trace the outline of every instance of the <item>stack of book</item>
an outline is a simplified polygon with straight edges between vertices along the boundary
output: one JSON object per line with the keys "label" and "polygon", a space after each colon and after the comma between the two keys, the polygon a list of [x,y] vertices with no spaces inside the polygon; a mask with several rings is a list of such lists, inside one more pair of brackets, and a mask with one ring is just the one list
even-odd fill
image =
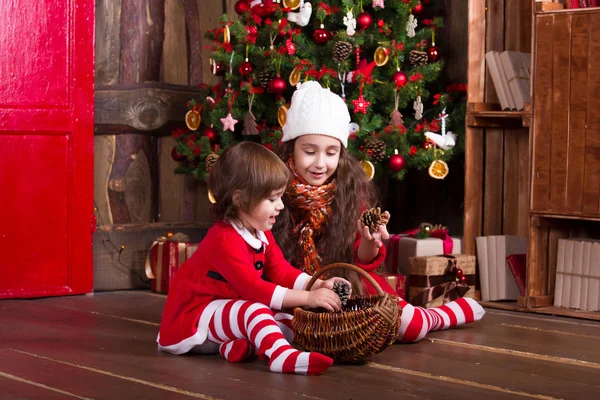
{"label": "stack of book", "polygon": [[[479,274],[482,300],[486,301],[509,300],[516,300],[520,295],[524,294],[525,269],[511,269],[507,259],[510,255],[526,254],[527,250],[527,238],[520,236],[485,236],[476,238],[477,252],[477,257],[479,268]],[[519,281],[519,287],[516,285]]]}
{"label": "stack of book", "polygon": [[600,241],[581,239],[559,239],[558,245],[554,305],[560,307],[574,308],[586,311],[600,311]]}
{"label": "stack of book", "polygon": [[505,51],[501,53],[497,51],[489,51],[485,56],[487,66],[495,88],[501,106],[503,110],[522,110],[525,103],[530,101],[530,82],[531,54],[511,51]]}
{"label": "stack of book", "polygon": [[600,0],[567,0],[565,1],[567,9],[568,8],[585,8],[596,7],[600,7]]}

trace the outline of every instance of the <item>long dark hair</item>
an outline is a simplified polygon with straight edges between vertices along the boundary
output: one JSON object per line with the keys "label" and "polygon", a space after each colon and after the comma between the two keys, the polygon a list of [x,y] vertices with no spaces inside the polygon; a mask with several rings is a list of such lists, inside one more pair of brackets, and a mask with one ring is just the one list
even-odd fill
{"label": "long dark hair", "polygon": [[[377,192],[374,183],[368,180],[360,163],[342,147],[338,166],[333,176],[336,180],[337,187],[332,206],[332,211],[320,237],[315,238],[318,253],[321,258],[321,267],[336,262],[354,263],[354,244],[357,238],[356,223],[364,209],[375,206],[377,201]],[[299,222],[297,214],[286,194],[283,199],[285,208],[280,214],[273,230],[275,237],[287,260],[294,266],[300,257],[300,252],[298,240],[292,233],[294,226]],[[356,272],[345,269],[338,271],[331,275],[341,276],[352,282],[354,293],[358,294],[362,293],[362,280]],[[283,143],[280,147],[279,155],[282,160],[286,161],[293,157],[295,140]]]}

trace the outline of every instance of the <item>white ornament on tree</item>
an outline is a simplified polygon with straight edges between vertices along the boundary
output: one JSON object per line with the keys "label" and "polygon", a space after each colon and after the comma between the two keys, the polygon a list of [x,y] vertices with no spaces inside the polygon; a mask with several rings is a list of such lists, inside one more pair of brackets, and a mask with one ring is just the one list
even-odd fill
{"label": "white ornament on tree", "polygon": [[384,0],[373,0],[372,2],[372,6],[373,8],[376,7],[385,8],[384,5]]}
{"label": "white ornament on tree", "polygon": [[352,11],[347,11],[346,16],[343,17],[343,22],[346,27],[347,27],[346,32],[348,36],[352,36],[355,34],[356,26],[356,19],[355,19]]}
{"label": "white ornament on tree", "polygon": [[306,2],[302,4],[299,12],[288,12],[287,17],[290,22],[293,22],[302,27],[306,26],[309,22],[312,12],[312,6],[310,2]]}
{"label": "white ornament on tree", "polygon": [[410,14],[407,22],[407,26],[406,28],[408,37],[414,37],[416,34],[415,30],[417,26],[417,21],[414,15]]}
{"label": "white ornament on tree", "polygon": [[453,148],[456,143],[456,135],[450,131],[446,132],[446,120],[447,116],[445,107],[440,116],[441,122],[442,122],[441,129],[441,134],[437,134],[432,132],[425,132],[425,136],[435,143],[437,147],[441,148],[443,150],[449,150]]}
{"label": "white ornament on tree", "polygon": [[421,120],[423,116],[423,106],[422,101],[420,96],[417,96],[417,97],[413,105],[413,108],[415,112],[415,119],[417,120]]}

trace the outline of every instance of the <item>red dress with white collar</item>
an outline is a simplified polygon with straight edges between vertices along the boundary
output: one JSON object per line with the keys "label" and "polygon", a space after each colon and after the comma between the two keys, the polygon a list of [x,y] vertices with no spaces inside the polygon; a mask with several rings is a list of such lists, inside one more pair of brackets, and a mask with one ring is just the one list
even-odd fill
{"label": "red dress with white collar", "polygon": [[260,240],[244,229],[240,229],[228,222],[219,222],[210,228],[205,238],[201,241],[197,250],[177,271],[172,282],[163,313],[158,340],[160,349],[178,354],[187,352],[206,341],[209,322],[221,299],[244,299],[264,304],[273,309],[281,309],[284,296],[288,288],[303,290],[310,276],[294,268],[286,261],[271,232],[256,232]]}

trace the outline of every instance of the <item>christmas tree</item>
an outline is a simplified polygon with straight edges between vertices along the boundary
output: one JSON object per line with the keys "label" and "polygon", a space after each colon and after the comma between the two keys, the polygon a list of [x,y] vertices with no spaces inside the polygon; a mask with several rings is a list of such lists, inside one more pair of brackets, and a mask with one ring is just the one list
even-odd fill
{"label": "christmas tree", "polygon": [[178,129],[172,132],[177,144],[172,153],[174,159],[181,162],[178,172],[193,174],[199,179],[205,179],[216,158],[224,149],[241,140],[255,140],[275,151],[279,146],[289,102],[297,84],[307,80],[316,80],[346,100],[352,118],[348,151],[360,161],[369,175],[390,173],[393,178],[401,179],[409,168],[429,168],[430,176],[440,179],[448,174],[447,160],[463,151],[464,114],[464,85],[452,84],[446,87],[440,80],[443,63],[439,49],[435,42],[435,34],[443,25],[435,0],[330,0],[310,3],[302,0],[240,0],[235,4],[236,15],[223,15],[218,26],[205,34],[212,42],[212,57],[208,62],[213,73],[223,77],[223,82],[213,87],[202,86],[202,96],[189,102],[186,117],[188,130]]}

